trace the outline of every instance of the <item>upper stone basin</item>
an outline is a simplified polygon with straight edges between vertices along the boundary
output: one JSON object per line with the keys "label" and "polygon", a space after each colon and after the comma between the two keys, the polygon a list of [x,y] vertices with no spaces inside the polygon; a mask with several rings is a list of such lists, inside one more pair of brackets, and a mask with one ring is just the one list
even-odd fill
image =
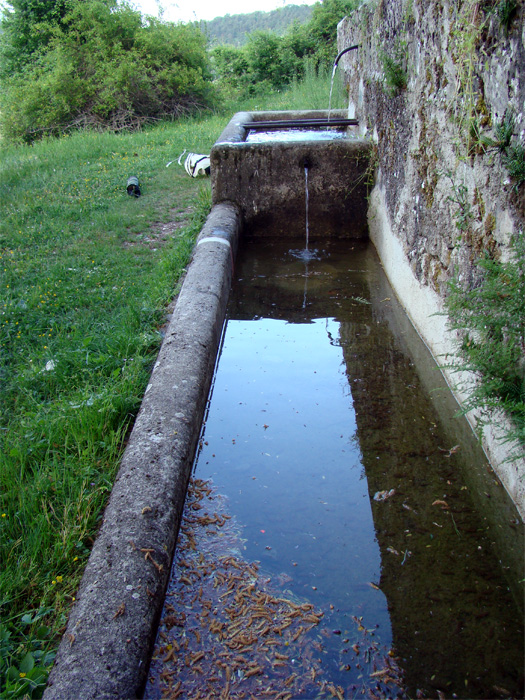
{"label": "upper stone basin", "polygon": [[[306,168],[308,177],[310,240],[329,237],[340,238],[366,238],[368,234],[366,202],[371,144],[354,136],[353,127],[346,127],[352,138],[340,138],[340,131],[331,139],[321,139],[310,128],[298,137],[295,130],[289,140],[270,138],[262,142],[247,142],[248,124],[260,122],[289,122],[320,120],[328,118],[328,112],[317,111],[313,112],[263,112],[239,113],[234,116],[211,151],[212,202],[216,204],[227,201],[236,203],[242,211],[245,236],[296,236],[302,238],[305,234],[305,219],[298,213],[305,211],[306,187]],[[334,119],[340,119],[343,115],[339,110],[332,113]]]}

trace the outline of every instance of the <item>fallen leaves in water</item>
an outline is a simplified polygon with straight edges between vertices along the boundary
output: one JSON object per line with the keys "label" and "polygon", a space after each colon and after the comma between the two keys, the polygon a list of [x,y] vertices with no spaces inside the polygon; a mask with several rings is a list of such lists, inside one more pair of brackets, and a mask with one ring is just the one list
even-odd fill
{"label": "fallen leaves in water", "polygon": [[[339,643],[343,671],[332,677],[330,668],[326,666],[325,639],[334,635],[324,624],[326,615],[311,603],[294,597],[290,591],[282,592],[262,574],[258,563],[245,562],[240,550],[241,539],[238,531],[208,482],[196,479],[191,483],[178,543],[177,552],[150,671],[145,698],[176,698],[236,700],[255,698],[278,700],[314,697],[343,700],[354,695],[356,691],[389,688],[389,697],[403,697],[400,675],[393,659],[380,651],[377,643],[361,639],[368,634],[358,618],[354,619],[365,654],[357,643],[353,649],[359,664],[352,660],[348,638]],[[360,685],[350,682],[344,687],[340,680],[346,674],[351,677],[352,663]],[[275,583],[289,583],[290,577],[283,574]],[[361,667],[364,658],[368,663],[366,674]]]}
{"label": "fallen leaves in water", "polygon": [[396,491],[395,489],[392,489],[388,490],[384,490],[376,492],[373,498],[374,501],[381,502],[386,500],[390,498],[394,495],[395,495]]}
{"label": "fallen leaves in water", "polygon": [[447,453],[443,455],[447,458],[449,458],[454,454],[460,449],[460,445],[458,444],[447,450],[443,448],[439,447],[438,448],[441,452],[445,453]]}

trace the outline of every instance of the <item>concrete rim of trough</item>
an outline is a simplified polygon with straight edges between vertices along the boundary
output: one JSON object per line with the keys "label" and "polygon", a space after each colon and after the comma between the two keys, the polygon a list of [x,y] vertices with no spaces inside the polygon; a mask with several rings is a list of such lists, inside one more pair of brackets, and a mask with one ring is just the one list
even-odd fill
{"label": "concrete rim of trough", "polygon": [[215,364],[227,303],[234,261],[241,229],[241,216],[236,205],[227,202],[214,206],[198,238],[189,267],[136,420],[91,554],[44,695],[45,700],[127,699],[141,697],[161,612],[182,513],[186,491]]}
{"label": "concrete rim of trough", "polygon": [[[216,144],[233,143],[245,142],[247,136],[246,129],[242,126],[251,122],[319,118],[324,118],[328,117],[328,110],[295,110],[291,111],[269,111],[239,112],[234,114],[216,142]],[[347,117],[347,110],[330,110],[331,117]]]}

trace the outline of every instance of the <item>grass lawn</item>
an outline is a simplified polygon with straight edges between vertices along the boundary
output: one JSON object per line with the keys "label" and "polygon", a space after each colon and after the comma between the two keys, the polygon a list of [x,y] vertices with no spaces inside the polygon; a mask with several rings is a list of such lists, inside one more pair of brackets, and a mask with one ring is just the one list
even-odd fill
{"label": "grass lawn", "polygon": [[[79,133],[66,138],[0,150],[0,535],[1,549],[0,578],[0,659],[3,684],[2,697],[20,696],[45,680],[43,652],[64,623],[112,485],[127,433],[138,408],[160,342],[165,313],[209,206],[209,182],[193,180],[174,162],[184,149],[208,153],[222,126],[225,118],[161,125],[138,134]],[[143,194],[139,199],[126,194],[127,177],[137,174]]]}
{"label": "grass lawn", "polygon": [[[215,116],[159,125],[135,134],[79,133],[26,146],[0,146],[0,697],[40,697],[114,479],[129,430],[138,409],[160,342],[166,311],[210,205],[210,182],[190,178],[176,162],[183,149],[207,154],[233,112],[242,109],[280,109],[327,108],[330,78],[309,74],[303,84],[294,84],[290,90],[265,99],[258,97]],[[137,174],[143,195],[137,199],[126,194],[127,178]],[[345,103],[340,90],[334,108]]]}

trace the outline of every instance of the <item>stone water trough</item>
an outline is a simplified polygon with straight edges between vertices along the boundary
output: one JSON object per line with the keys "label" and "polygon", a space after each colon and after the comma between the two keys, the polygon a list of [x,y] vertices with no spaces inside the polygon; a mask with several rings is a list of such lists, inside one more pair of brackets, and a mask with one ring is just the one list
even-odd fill
{"label": "stone water trough", "polygon": [[[305,168],[308,172],[309,220],[313,232],[321,231],[323,238],[368,237],[366,200],[371,178],[368,168],[371,143],[354,137],[355,120],[344,119],[342,110],[331,112],[329,119],[326,112],[271,112],[239,113],[234,116],[213,148],[211,154],[213,203],[234,202],[239,207],[243,221],[243,229],[247,236],[282,235],[305,238]],[[265,141],[253,142],[245,141],[247,133],[259,133],[266,130]],[[294,140],[287,140],[280,125],[287,122],[293,126]],[[317,134],[327,135],[327,129],[334,130],[334,139],[318,138]],[[347,138],[335,138],[344,134]]]}
{"label": "stone water trough", "polygon": [[[258,235],[295,235],[305,240],[305,169],[308,177],[309,217],[312,230],[322,230],[325,237],[367,237],[366,201],[371,145],[352,136],[353,123],[340,111],[331,112],[329,129],[347,131],[347,138],[318,140],[314,134],[328,122],[327,112],[241,113],[234,116],[211,151],[213,208],[201,232],[132,433],[57,656],[44,697],[48,700],[126,699],[141,698],[172,561],[188,483],[219,346],[237,246],[240,238]],[[264,143],[246,143],[248,132],[261,129],[261,122],[270,122],[269,134],[284,121],[292,130],[309,129],[293,143],[270,138]]]}

